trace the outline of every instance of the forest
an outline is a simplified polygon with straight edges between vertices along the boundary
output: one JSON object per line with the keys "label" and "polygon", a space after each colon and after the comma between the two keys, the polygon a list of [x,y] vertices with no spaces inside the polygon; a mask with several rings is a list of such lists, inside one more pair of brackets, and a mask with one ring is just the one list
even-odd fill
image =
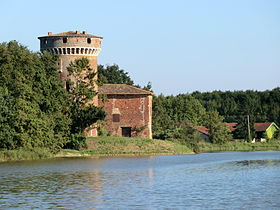
{"label": "forest", "polygon": [[[88,127],[97,121],[104,119],[105,113],[102,108],[86,103],[92,100],[96,93],[92,90],[95,74],[90,67],[87,59],[79,59],[69,65],[68,72],[73,75],[78,79],[74,85],[71,81],[67,81],[69,89],[67,92],[63,84],[59,79],[59,73],[57,70],[56,57],[52,56],[48,53],[34,53],[29,50],[15,41],[0,44],[0,148],[8,150],[22,148],[30,149],[39,148],[47,148],[50,152],[55,153],[63,148],[68,148],[77,149],[85,145],[85,138],[83,134],[84,129]],[[82,74],[83,71],[88,71],[87,75]]]}

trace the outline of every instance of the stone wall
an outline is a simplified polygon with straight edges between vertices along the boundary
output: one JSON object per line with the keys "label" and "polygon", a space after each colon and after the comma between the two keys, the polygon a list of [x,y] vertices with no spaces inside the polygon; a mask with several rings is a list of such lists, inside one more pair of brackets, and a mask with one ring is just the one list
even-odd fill
{"label": "stone wall", "polygon": [[104,106],[107,115],[105,123],[105,127],[109,134],[115,136],[123,136],[123,128],[131,128],[131,136],[134,137],[138,136],[139,137],[152,138],[151,122],[152,118],[152,95],[107,95],[106,101],[99,100],[99,106]]}

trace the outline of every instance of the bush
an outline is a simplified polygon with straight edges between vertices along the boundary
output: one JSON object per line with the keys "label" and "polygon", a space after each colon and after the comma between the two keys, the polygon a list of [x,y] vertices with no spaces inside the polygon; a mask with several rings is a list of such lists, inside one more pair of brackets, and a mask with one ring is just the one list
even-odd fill
{"label": "bush", "polygon": [[74,149],[78,150],[84,148],[86,148],[86,138],[80,134],[71,134],[70,140],[66,143],[65,148],[68,149]]}

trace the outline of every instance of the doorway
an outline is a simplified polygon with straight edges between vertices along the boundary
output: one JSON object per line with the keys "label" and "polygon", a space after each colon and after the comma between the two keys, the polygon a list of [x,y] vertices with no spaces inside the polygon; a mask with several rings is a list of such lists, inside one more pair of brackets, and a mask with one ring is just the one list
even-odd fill
{"label": "doorway", "polygon": [[122,136],[125,137],[131,137],[131,127],[122,127]]}

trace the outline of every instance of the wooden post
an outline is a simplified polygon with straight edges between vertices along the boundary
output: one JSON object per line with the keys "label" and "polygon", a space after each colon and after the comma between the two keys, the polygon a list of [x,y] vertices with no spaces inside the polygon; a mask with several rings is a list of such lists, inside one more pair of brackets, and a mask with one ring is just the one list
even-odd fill
{"label": "wooden post", "polygon": [[249,115],[247,115],[247,119],[248,129],[248,140],[251,141],[251,137],[250,126],[250,122]]}

